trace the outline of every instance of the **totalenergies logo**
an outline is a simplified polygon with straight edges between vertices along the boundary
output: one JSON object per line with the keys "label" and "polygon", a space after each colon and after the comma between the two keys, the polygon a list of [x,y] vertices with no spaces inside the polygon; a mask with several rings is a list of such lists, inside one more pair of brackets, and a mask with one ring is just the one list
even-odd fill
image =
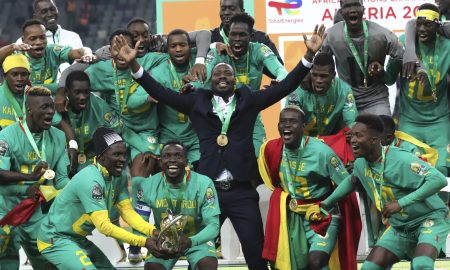
{"label": "totalenergies logo", "polygon": [[299,8],[302,6],[302,0],[284,0],[284,2],[276,1],[269,1],[268,6],[271,7],[276,8],[279,15],[282,15],[283,11],[283,9],[286,14],[293,16],[294,15],[298,15],[300,12]]}

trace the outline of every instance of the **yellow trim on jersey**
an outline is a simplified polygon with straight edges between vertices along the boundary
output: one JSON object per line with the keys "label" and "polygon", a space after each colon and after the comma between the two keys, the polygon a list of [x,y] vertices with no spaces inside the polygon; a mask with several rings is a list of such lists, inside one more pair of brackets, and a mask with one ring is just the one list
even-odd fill
{"label": "yellow trim on jersey", "polygon": [[39,252],[41,252],[47,248],[51,246],[52,246],[52,244],[46,243],[38,239],[37,240],[37,245]]}
{"label": "yellow trim on jersey", "polygon": [[93,223],[89,215],[87,214],[83,214],[81,217],[72,224],[72,228],[74,232],[82,236],[86,236],[90,233],[81,228],[81,225],[87,222],[93,224]]}
{"label": "yellow trim on jersey", "polygon": [[133,208],[130,199],[124,199],[115,205],[118,210],[120,215],[124,220],[127,224],[128,224],[134,229],[146,235],[151,236],[155,228],[155,226],[145,221]]}
{"label": "yellow trim on jersey", "polygon": [[5,119],[0,119],[0,126],[4,126],[3,127],[11,125],[16,123],[16,121],[15,120]]}

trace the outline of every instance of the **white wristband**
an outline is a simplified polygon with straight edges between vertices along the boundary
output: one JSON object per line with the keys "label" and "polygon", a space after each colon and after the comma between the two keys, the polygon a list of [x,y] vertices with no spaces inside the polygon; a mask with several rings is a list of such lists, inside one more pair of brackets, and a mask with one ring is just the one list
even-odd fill
{"label": "white wristband", "polygon": [[196,57],[195,62],[195,64],[203,64],[204,66],[205,62],[205,57]]}
{"label": "white wristband", "polygon": [[77,150],[78,150],[78,145],[76,141],[74,140],[70,140],[68,144],[69,144],[69,148],[71,148]]}
{"label": "white wristband", "polygon": [[212,43],[210,43],[210,49],[215,49],[216,47],[216,42]]}
{"label": "white wristband", "polygon": [[82,55],[92,55],[92,50],[88,47],[83,47],[84,54]]}

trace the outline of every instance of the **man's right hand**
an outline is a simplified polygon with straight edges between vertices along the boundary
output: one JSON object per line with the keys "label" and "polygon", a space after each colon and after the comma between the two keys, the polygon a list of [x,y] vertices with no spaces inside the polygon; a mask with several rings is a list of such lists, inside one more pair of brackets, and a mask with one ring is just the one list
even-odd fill
{"label": "man's right hand", "polygon": [[123,35],[119,35],[114,37],[112,49],[112,56],[115,57],[119,57],[121,58],[128,63],[132,62],[136,59],[137,51],[137,50],[141,43],[141,41],[137,41],[134,48],[130,47],[127,40]]}
{"label": "man's right hand", "polygon": [[55,96],[55,108],[58,112],[62,113],[67,111],[67,107],[68,103],[65,95],[65,91],[64,88],[58,88],[58,89]]}
{"label": "man's right hand", "polygon": [[150,237],[146,239],[146,241],[145,246],[152,255],[158,258],[165,259],[165,260],[175,258],[177,255],[177,253],[163,249],[157,245],[156,239],[158,238],[154,237]]}
{"label": "man's right hand", "polygon": [[22,43],[13,43],[12,45],[14,50],[17,51],[28,51],[32,49],[32,46],[28,44]]}
{"label": "man's right hand", "polygon": [[31,174],[29,174],[29,181],[37,181],[42,177],[45,172],[45,171],[48,167],[48,164],[45,162],[42,161],[37,165],[36,166]]}

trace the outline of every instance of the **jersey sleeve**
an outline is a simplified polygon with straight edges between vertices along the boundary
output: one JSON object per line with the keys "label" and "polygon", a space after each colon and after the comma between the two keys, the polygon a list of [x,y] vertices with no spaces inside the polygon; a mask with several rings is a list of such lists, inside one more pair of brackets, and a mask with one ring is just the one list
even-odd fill
{"label": "jersey sleeve", "polygon": [[211,84],[212,70],[214,69],[215,65],[219,63],[221,58],[218,53],[216,49],[211,49],[208,53],[205,60],[206,72],[206,78],[204,83],[204,87],[209,89],[211,88]]}
{"label": "jersey sleeve", "polygon": [[276,76],[276,80],[281,80],[285,78],[286,77],[288,73],[285,68],[280,62],[277,57],[271,49],[267,46],[263,44],[260,44],[259,52],[263,60],[264,67],[268,69],[272,75]]}
{"label": "jersey sleeve", "polygon": [[[102,122],[104,122],[107,127],[114,129],[117,133],[122,134],[124,128],[124,124],[122,120],[117,114],[103,99],[96,97],[95,98],[98,103],[97,103],[100,108],[101,113],[100,117],[102,118]],[[90,99],[93,99],[92,95]]]}
{"label": "jersey sleeve", "polygon": [[339,85],[343,94],[345,101],[342,113],[343,119],[346,125],[351,129],[353,125],[358,114],[354,96],[353,95],[351,87],[346,83],[342,81],[341,81]]}
{"label": "jersey sleeve", "polygon": [[338,185],[349,175],[344,165],[340,159],[334,152],[330,147],[323,143],[323,147],[320,151],[325,154],[326,160],[326,168],[330,177],[332,181]]}
{"label": "jersey sleeve", "polygon": [[151,52],[149,52],[144,56],[138,59],[139,64],[147,71],[150,71],[157,66],[169,58],[169,55],[165,53]]}
{"label": "jersey sleeve", "polygon": [[86,179],[80,183],[79,187],[76,189],[77,195],[86,213],[90,214],[91,213],[97,211],[107,210],[104,191],[104,185],[99,181],[95,178],[101,177],[97,175],[89,176],[89,179]]}
{"label": "jersey sleeve", "polygon": [[130,95],[127,101],[127,105],[128,109],[132,111],[137,110],[142,107],[149,104],[148,98],[149,96],[147,92],[141,87],[143,86],[139,86],[134,93]]}
{"label": "jersey sleeve", "polygon": [[201,211],[202,215],[202,224],[204,228],[194,236],[190,237],[193,246],[199,245],[213,240],[219,233],[219,227],[220,229],[219,220],[220,210],[218,202],[218,196],[212,181],[211,180],[202,197]]}
{"label": "jersey sleeve", "polygon": [[69,55],[69,54],[72,49],[72,47],[68,46],[63,46],[55,44],[53,46],[53,51],[56,61],[56,62],[59,66],[62,63],[66,63],[70,62]]}
{"label": "jersey sleeve", "polygon": [[1,133],[0,131],[0,170],[10,170],[11,168],[11,164],[12,154],[10,148],[10,143],[7,139],[6,136],[7,136],[3,130]]}
{"label": "jersey sleeve", "polygon": [[67,152],[65,147],[62,147],[60,153],[59,151],[59,156],[57,160],[58,160],[55,167],[56,171],[55,172],[55,187],[56,189],[60,189],[64,188],[69,181],[67,169],[70,164],[70,163]]}

